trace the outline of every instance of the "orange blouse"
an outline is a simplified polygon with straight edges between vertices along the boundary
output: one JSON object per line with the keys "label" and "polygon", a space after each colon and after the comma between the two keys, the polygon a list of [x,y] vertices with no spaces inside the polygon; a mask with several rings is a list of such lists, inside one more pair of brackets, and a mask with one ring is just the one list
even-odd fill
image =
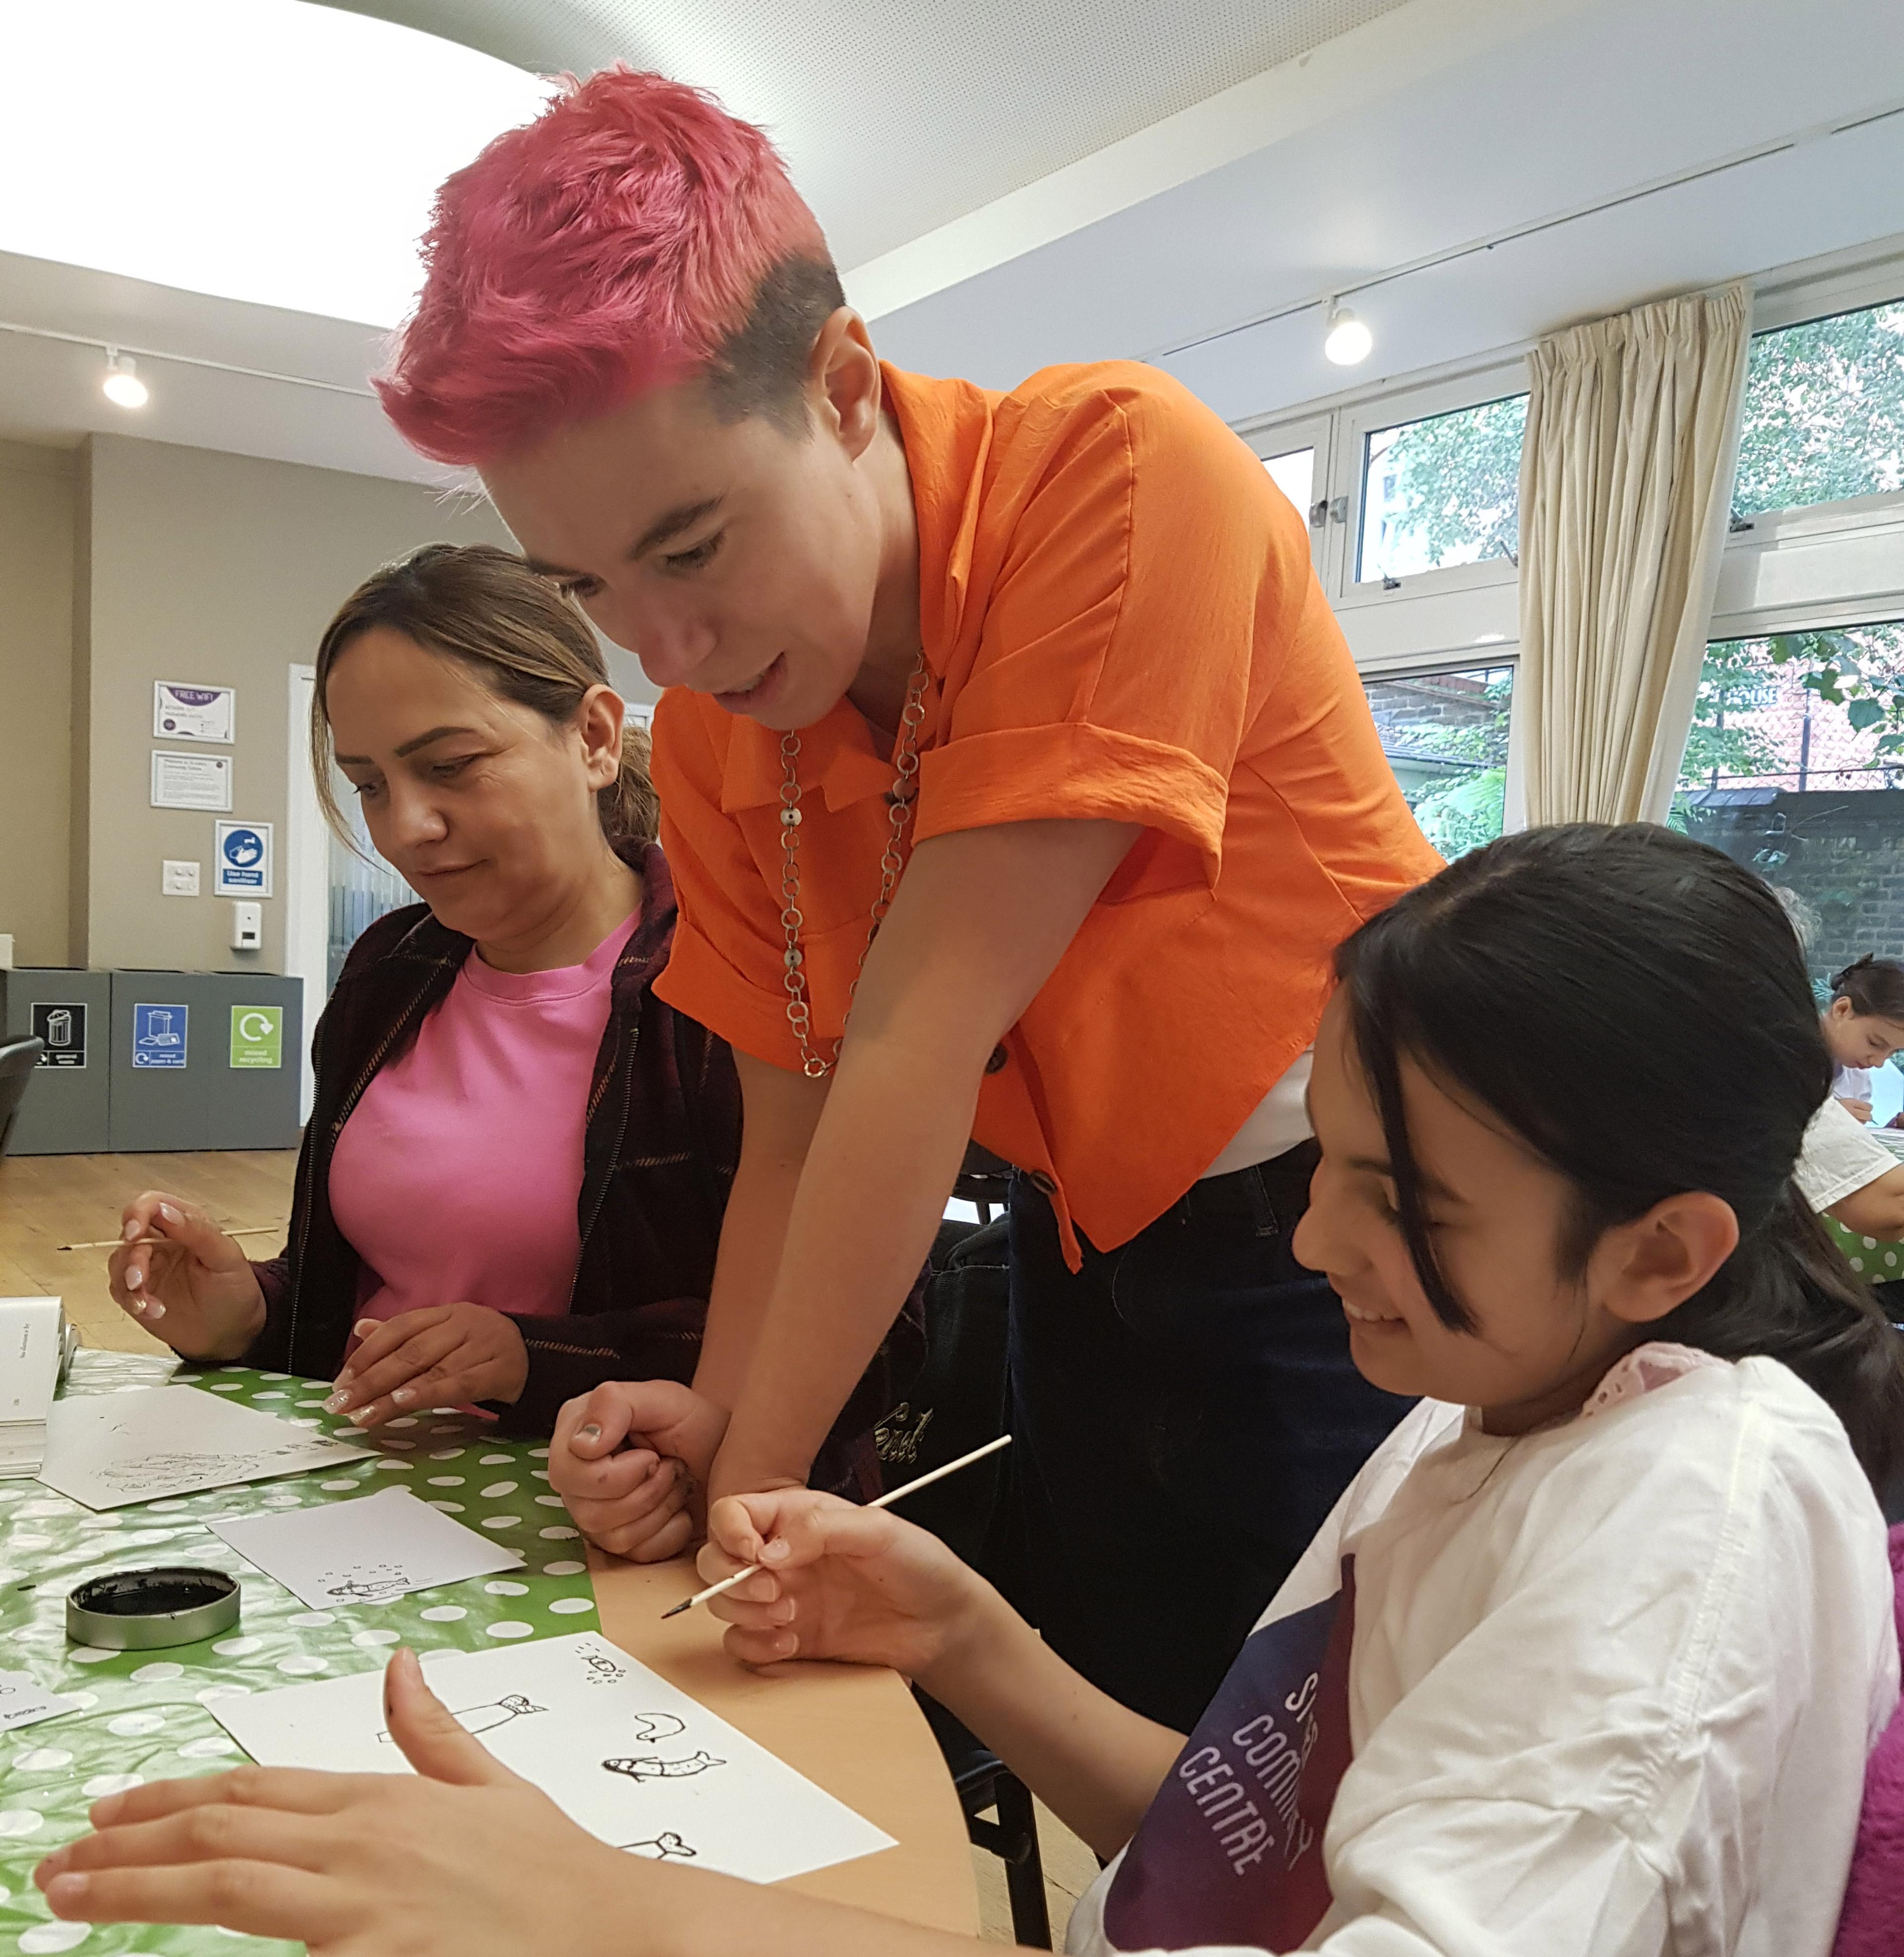
{"label": "orange blouse", "polygon": [[[1048,368],[1008,395],[884,369],[908,457],[919,533],[921,629],[930,673],[913,839],[1041,818],[1106,819],[1141,825],[1141,836],[1003,1048],[982,1085],[974,1136],[1050,1193],[1074,1266],[1074,1221],[1102,1249],[1127,1241],[1190,1188],[1313,1037],[1332,984],[1331,950],[1365,919],[1440,866],[1395,786],[1346,644],[1313,573],[1305,526],[1248,448],[1179,384],[1140,364]],[[666,693],[655,716],[654,770],[682,915],[659,995],[760,1060],[798,1069],[783,982],[780,735],[680,688]],[[814,1044],[825,1051],[839,1033],[878,885],[894,763],[844,699],[802,736],[801,904]]]}

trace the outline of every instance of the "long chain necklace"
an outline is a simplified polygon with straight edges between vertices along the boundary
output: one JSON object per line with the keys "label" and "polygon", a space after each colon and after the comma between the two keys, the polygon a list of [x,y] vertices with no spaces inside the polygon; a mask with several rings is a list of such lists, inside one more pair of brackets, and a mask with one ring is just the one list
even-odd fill
{"label": "long chain necklace", "polygon": [[[784,770],[780,792],[783,852],[781,921],[786,938],[784,988],[788,996],[787,1018],[802,1054],[804,1073],[810,1079],[825,1078],[833,1071],[843,1046],[846,1021],[829,1059],[812,1045],[811,1016],[800,934],[805,920],[800,905],[799,849],[802,820],[798,764],[802,747],[797,730],[784,733],[780,747]],[[904,864],[903,840],[918,790],[918,747],[929,670],[922,650],[909,684],[901,719],[895,780],[888,795],[889,833],[881,863],[881,884],[871,912],[870,927],[849,989],[846,1019],[849,1020],[867,956],[887,913]]]}

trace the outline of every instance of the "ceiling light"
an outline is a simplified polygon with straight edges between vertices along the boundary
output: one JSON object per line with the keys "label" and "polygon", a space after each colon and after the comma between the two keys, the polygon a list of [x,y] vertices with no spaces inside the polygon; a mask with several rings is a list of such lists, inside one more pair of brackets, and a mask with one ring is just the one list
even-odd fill
{"label": "ceiling light", "polygon": [[1334,364],[1345,365],[1356,365],[1366,359],[1372,349],[1372,336],[1368,327],[1352,311],[1337,306],[1331,306],[1324,350],[1327,359]]}
{"label": "ceiling light", "polygon": [[103,390],[107,398],[118,406],[130,409],[144,407],[149,398],[149,390],[138,375],[135,359],[109,348],[107,351],[107,371],[103,384]]}
{"label": "ceiling light", "polygon": [[[457,23],[482,8],[365,5],[365,14],[293,0],[89,0],[84,7],[0,2],[0,252],[75,265],[213,296],[388,327],[406,315],[422,275],[417,248],[438,185],[500,132],[533,118],[555,85],[480,52],[367,14],[405,14]],[[57,77],[82,73],[84,88],[60,86]]]}

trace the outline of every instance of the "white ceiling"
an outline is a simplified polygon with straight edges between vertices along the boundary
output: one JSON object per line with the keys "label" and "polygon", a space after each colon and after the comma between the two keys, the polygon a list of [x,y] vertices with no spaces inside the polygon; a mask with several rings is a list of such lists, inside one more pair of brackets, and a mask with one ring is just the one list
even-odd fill
{"label": "white ceiling", "polygon": [[587,72],[618,60],[691,80],[773,133],[823,223],[839,264],[855,267],[1404,4],[1404,0],[912,0],[881,5],[859,0],[344,0],[348,9],[420,28],[536,70]]}
{"label": "white ceiling", "polygon": [[[1904,232],[1904,7],[1889,0],[1173,0],[1172,5],[952,0],[876,8],[862,0],[783,0],[777,8],[618,5],[618,0],[403,0],[374,10],[529,65],[587,68],[618,54],[719,86],[735,110],[773,125],[828,229],[882,350],[904,363],[1006,386],[1042,363],[1116,354],[1159,358],[1233,420],[1517,343],[1567,319]],[[0,438],[68,442],[91,426],[424,480],[437,475],[396,444],[362,388],[380,343],[363,328],[0,255],[0,318],[351,387],[337,394],[141,360],[154,397],[135,421],[99,397],[100,353],[0,334]],[[1279,310],[1362,286],[1350,302],[1376,330],[1376,356],[1355,371],[1327,366],[1314,311],[1251,326]],[[1235,77],[1261,48],[1298,49],[1258,74]]]}
{"label": "white ceiling", "polygon": [[[383,21],[287,0],[85,0],[83,6],[0,0],[0,251],[96,267],[201,292],[394,327],[410,310],[420,279],[416,246],[440,183],[498,133],[539,113],[550,84],[480,52]],[[49,85],[53,77],[84,71],[84,87]]]}
{"label": "white ceiling", "polygon": [[[1293,88],[1267,76],[1248,150],[1061,232],[1022,208],[1014,216],[1039,241],[1018,251],[1006,216],[954,281],[935,281],[928,240],[917,248],[925,296],[880,318],[878,338],[890,357],[928,371],[954,368],[998,386],[1052,362],[1133,354],[1162,360],[1231,419],[1527,340],[1565,321],[1904,231],[1904,112],[1832,136],[1831,128],[1904,106],[1904,6],[1884,0],[1411,0],[1410,5],[1318,53]],[[1315,311],[1171,356],[1172,348],[1340,290],[1376,333],[1374,359],[1350,374],[1324,361]],[[1368,281],[1472,245],[1466,257],[1358,292]],[[1788,142],[1775,153],[1671,188],[1648,188]],[[1207,111],[1181,117],[1179,149],[1196,144]]]}

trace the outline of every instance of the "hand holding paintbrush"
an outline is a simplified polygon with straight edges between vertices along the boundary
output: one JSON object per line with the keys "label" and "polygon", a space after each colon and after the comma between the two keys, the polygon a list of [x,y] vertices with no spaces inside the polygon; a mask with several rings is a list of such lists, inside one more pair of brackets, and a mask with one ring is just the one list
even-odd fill
{"label": "hand holding paintbrush", "polygon": [[258,1279],[241,1246],[200,1207],[162,1192],[147,1191],[123,1212],[122,1236],[108,1263],[109,1285],[113,1298],[136,1321],[157,1332],[175,1349],[195,1359],[226,1361],[243,1355],[263,1326],[266,1307]]}
{"label": "hand holding paintbrush", "polygon": [[[1011,1437],[1008,1434],[999,1437],[887,1492],[862,1506],[865,1511],[880,1510],[1010,1445]],[[664,1619],[674,1617],[697,1604],[723,1595],[769,1566],[763,1561],[746,1566],[697,1592],[662,1614]],[[770,1542],[763,1554],[770,1554],[773,1545]]]}

